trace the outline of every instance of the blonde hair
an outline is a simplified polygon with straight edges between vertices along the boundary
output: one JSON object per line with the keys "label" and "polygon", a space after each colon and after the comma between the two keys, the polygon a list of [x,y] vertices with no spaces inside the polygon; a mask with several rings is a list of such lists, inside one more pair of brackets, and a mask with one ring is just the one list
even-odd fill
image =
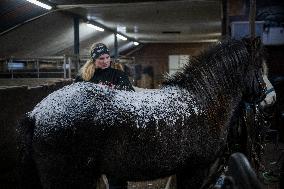
{"label": "blonde hair", "polygon": [[81,76],[84,81],[89,81],[93,76],[94,75],[96,66],[94,61],[91,59],[89,59],[83,66],[80,70],[79,72]]}

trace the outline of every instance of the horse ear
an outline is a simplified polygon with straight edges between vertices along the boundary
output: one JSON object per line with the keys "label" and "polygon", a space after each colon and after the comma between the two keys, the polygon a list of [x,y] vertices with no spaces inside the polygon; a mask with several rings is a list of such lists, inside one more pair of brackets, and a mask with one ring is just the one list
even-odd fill
{"label": "horse ear", "polygon": [[259,47],[263,44],[262,43],[260,36],[256,36],[258,37],[254,38],[255,44],[258,48]]}
{"label": "horse ear", "polygon": [[259,36],[255,38],[254,37],[252,46],[253,50],[252,48],[253,51],[252,52],[254,53],[255,59],[256,60],[258,65],[262,66],[263,61],[265,58],[266,54],[265,49],[263,45],[260,37]]}
{"label": "horse ear", "polygon": [[256,50],[261,48],[262,46],[262,42],[260,37],[259,36],[255,38],[242,38],[242,41],[249,51],[250,50],[254,49]]}
{"label": "horse ear", "polygon": [[241,40],[247,48],[248,47],[249,47],[251,43],[251,39],[249,38],[242,38]]}
{"label": "horse ear", "polygon": [[261,51],[262,47],[262,42],[260,37],[259,36],[253,39],[252,40],[252,47],[250,48],[252,48],[256,51]]}

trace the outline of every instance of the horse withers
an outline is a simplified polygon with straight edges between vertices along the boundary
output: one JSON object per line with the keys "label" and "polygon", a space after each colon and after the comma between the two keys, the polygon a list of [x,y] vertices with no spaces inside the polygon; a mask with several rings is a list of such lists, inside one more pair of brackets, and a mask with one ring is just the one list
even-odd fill
{"label": "horse withers", "polygon": [[[208,169],[226,145],[229,123],[234,111],[242,100],[256,103],[262,100],[265,96],[264,80],[262,76],[262,58],[261,46],[255,41],[244,41],[227,40],[207,49],[194,59],[190,60],[183,70],[166,79],[161,89],[136,92],[114,90],[107,87],[87,82],[74,83],[50,94],[28,113],[18,128],[21,159],[22,188],[38,187],[40,185],[44,188],[95,188],[96,181],[102,174],[119,179],[133,181],[149,180],[176,174],[179,189],[200,187]],[[252,51],[252,47],[259,47]]]}

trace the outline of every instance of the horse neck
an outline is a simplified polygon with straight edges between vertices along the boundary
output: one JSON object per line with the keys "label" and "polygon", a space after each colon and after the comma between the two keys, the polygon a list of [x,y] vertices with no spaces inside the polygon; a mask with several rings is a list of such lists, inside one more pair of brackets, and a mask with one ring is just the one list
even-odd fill
{"label": "horse neck", "polygon": [[176,74],[168,79],[165,83],[168,84],[177,85],[193,92],[193,94],[200,96],[200,99],[206,101],[218,101],[219,98],[240,99],[245,88],[245,79],[249,73],[249,69],[245,69],[249,64],[249,54],[246,48],[242,42],[236,41],[229,41],[217,45],[205,51],[198,56],[190,60],[188,64],[184,69],[184,71]]}
{"label": "horse neck", "polygon": [[222,65],[206,65],[202,66],[197,66],[192,68],[184,75],[193,75],[185,80],[188,80],[184,82],[188,84],[188,90],[194,90],[195,94],[199,94],[201,96],[205,99],[210,99],[215,100],[219,98],[225,96],[228,98],[240,98],[242,89],[242,83],[238,72],[229,72],[231,70]]}

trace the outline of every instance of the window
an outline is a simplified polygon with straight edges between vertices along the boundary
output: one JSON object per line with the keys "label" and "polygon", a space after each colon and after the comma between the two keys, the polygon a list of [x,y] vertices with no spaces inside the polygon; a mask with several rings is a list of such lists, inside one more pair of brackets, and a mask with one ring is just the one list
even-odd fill
{"label": "window", "polygon": [[25,66],[24,63],[18,62],[9,62],[8,65],[8,69],[11,70],[19,70],[24,69]]}
{"label": "window", "polygon": [[169,74],[171,75],[178,71],[180,71],[188,61],[190,59],[190,55],[170,55],[169,58]]}

